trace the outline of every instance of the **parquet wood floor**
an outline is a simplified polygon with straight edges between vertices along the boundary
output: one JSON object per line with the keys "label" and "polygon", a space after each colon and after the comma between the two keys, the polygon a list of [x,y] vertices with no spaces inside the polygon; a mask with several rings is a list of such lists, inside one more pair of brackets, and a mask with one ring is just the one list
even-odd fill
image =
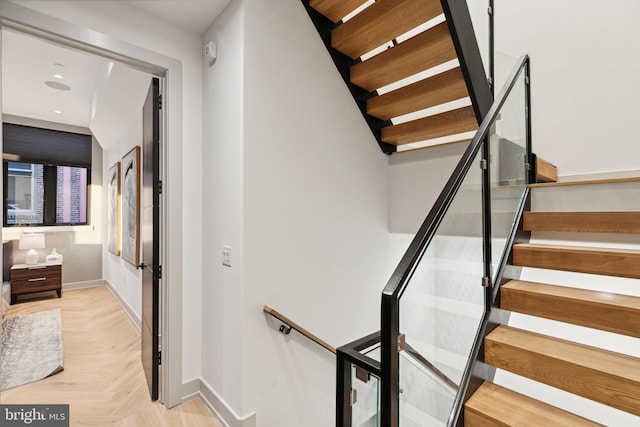
{"label": "parquet wood floor", "polygon": [[70,404],[70,414],[71,426],[116,426],[121,427],[154,426],[201,426],[222,427],[200,399],[193,399],[169,410],[159,403],[151,402],[140,359],[140,335],[109,290],[103,287],[63,292],[63,298],[40,297],[12,305],[6,316],[19,315],[61,307],[64,349],[64,371],[40,381],[4,391],[0,395],[0,401],[5,404],[16,403],[51,404]]}

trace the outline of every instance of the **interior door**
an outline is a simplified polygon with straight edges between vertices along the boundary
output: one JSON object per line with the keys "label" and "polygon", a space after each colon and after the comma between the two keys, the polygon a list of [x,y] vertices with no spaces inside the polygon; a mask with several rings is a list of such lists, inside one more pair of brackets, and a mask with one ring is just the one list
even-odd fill
{"label": "interior door", "polygon": [[161,277],[160,254],[160,190],[160,106],[159,79],[153,77],[143,109],[143,144],[142,167],[142,196],[141,200],[142,210],[141,220],[142,254],[142,262],[140,266],[143,272],[142,285],[142,361],[152,400],[157,400],[159,395],[159,368],[160,360],[159,337],[159,320],[160,298],[159,286]]}

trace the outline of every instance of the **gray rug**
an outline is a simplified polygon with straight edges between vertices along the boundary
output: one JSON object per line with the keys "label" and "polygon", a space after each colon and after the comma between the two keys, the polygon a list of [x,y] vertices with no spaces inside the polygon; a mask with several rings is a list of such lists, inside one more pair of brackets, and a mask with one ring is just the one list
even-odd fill
{"label": "gray rug", "polygon": [[0,369],[0,390],[5,390],[36,381],[40,380],[63,370],[63,351],[60,309],[56,309],[19,316],[5,318],[2,327],[2,347]]}

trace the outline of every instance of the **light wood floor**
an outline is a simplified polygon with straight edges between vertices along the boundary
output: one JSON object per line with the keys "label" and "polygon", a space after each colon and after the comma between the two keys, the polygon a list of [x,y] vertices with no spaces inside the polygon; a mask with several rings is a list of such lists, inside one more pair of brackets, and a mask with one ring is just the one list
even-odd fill
{"label": "light wood floor", "polygon": [[140,335],[108,289],[101,287],[64,292],[62,298],[49,297],[12,305],[6,316],[19,315],[61,307],[64,350],[64,371],[43,380],[5,391],[0,394],[0,401],[5,404],[16,403],[49,404],[70,404],[70,414],[71,426],[176,426],[203,426],[222,427],[200,399],[193,399],[169,410],[159,403],[151,402],[140,359]]}

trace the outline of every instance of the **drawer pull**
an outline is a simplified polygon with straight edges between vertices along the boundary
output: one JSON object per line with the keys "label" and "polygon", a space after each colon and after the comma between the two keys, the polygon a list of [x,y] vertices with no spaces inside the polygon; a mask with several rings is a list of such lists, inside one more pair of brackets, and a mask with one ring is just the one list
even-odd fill
{"label": "drawer pull", "polygon": [[29,270],[33,270],[44,269],[47,267],[45,266],[35,266],[33,267],[28,267]]}
{"label": "drawer pull", "polygon": [[46,276],[41,278],[36,278],[28,279],[29,282],[32,282],[43,281],[47,280]]}

